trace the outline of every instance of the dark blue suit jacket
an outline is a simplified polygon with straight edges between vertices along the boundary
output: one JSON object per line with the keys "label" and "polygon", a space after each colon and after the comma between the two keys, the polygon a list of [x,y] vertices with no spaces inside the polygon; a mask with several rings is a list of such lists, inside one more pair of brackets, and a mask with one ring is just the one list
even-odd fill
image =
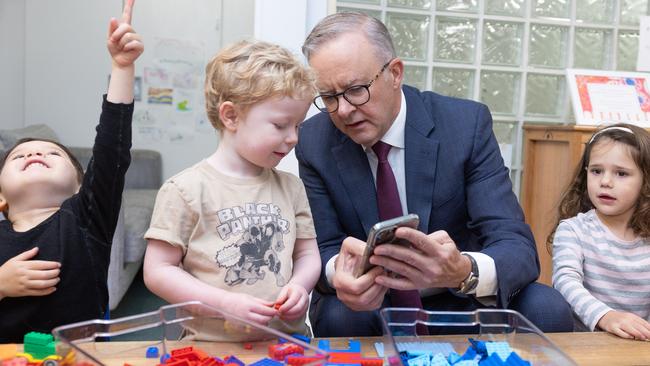
{"label": "dark blue suit jacket", "polygon": [[[405,131],[405,165],[407,201],[409,212],[418,214],[420,218],[419,230],[429,233],[439,230],[446,230],[461,251],[479,251],[493,258],[496,266],[498,282],[497,306],[506,307],[512,298],[526,285],[536,280],[539,274],[539,263],[532,233],[524,220],[522,211],[513,193],[508,171],[504,164],[493,132],[490,112],[485,105],[476,102],[442,96],[431,92],[421,92],[411,87],[403,86],[407,109]],[[335,291],[326,283],[325,264],[339,252],[343,238],[350,236],[366,241],[369,228],[379,220],[373,176],[363,148],[337,129],[326,113],[320,113],[302,124],[296,151],[301,177],[305,185],[315,224],[318,243],[323,265],[317,290],[323,293]]]}

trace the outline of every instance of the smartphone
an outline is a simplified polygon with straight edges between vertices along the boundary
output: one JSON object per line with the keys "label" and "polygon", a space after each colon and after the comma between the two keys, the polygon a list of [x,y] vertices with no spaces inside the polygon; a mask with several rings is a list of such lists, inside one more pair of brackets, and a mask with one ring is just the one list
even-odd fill
{"label": "smartphone", "polygon": [[372,226],[369,233],[365,250],[362,258],[355,268],[353,274],[357,278],[367,272],[372,266],[369,261],[369,259],[372,255],[376,246],[381,244],[390,243],[399,244],[407,246],[411,244],[406,240],[395,237],[395,232],[398,227],[406,227],[417,228],[419,223],[419,218],[417,214],[409,214],[403,216],[380,222]]}

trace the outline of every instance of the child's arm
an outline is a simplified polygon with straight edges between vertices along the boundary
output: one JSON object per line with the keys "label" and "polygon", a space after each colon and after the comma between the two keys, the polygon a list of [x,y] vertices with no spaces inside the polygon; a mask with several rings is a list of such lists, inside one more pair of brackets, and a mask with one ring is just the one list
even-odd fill
{"label": "child's arm", "polygon": [[311,292],[317,282],[320,275],[321,267],[321,261],[316,239],[297,239],[295,243],[293,255],[293,273],[289,282],[281,291],[276,301],[277,304],[282,304],[279,310],[281,319],[293,320],[301,317],[307,310],[309,305],[309,292]]}
{"label": "child's arm", "polygon": [[31,260],[38,252],[38,246],[16,256],[10,259],[0,267],[0,301],[6,297],[39,296],[49,295],[56,290],[56,285],[60,280],[59,276],[60,270],[60,263],[52,261]]}
{"label": "child's arm", "polygon": [[222,290],[204,283],[179,267],[182,259],[182,250],[164,241],[149,238],[145,256],[143,271],[145,284],[152,292],[171,303],[183,302],[197,300],[233,315],[261,324],[266,325],[277,314],[272,302],[262,300],[249,295]]}
{"label": "child's arm", "polygon": [[120,103],[129,104],[133,102],[134,64],[135,60],[142,54],[144,47],[140,36],[135,32],[131,26],[132,12],[134,0],[127,0],[120,21],[115,18],[111,18],[108,32],[107,47],[112,58],[112,69],[107,96],[107,100],[113,103]]}
{"label": "child's arm", "polygon": [[584,244],[579,235],[568,222],[561,222],[556,230],[553,241],[553,251],[552,255],[553,269],[552,281],[554,287],[560,292],[570,305],[573,310],[580,319],[589,329],[594,330],[599,319],[605,314],[612,309],[604,303],[593,296],[585,287],[583,282],[584,278],[583,265],[584,261],[583,246]]}
{"label": "child's arm", "polygon": [[144,50],[139,37],[130,26],[133,0],[127,0],[120,20],[110,19],[106,45],[112,60],[112,69],[107,96],[102,104],[102,111],[96,131],[92,158],[88,164],[81,187],[78,193],[71,201],[79,220],[80,227],[86,231],[90,239],[88,250],[98,274],[98,283],[105,283],[105,270],[110,258],[110,247],[119,215],[126,172],[130,164],[131,130],[133,107],[133,89],[134,62]]}

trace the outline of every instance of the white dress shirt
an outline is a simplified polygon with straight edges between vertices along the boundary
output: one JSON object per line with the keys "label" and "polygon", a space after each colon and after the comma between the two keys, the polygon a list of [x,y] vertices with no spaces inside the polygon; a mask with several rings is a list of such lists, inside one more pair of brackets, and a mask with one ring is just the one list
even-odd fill
{"label": "white dress shirt", "polygon": [[[396,118],[393,122],[390,128],[380,140],[392,146],[389,152],[387,159],[393,171],[396,181],[403,213],[409,213],[407,203],[405,168],[405,139],[406,105],[405,97],[402,91],[400,110]],[[469,293],[474,294],[480,301],[486,305],[494,305],[496,300],[488,297],[495,296],[498,291],[496,270],[494,260],[489,256],[479,252],[462,252],[472,256],[476,260],[479,270],[479,282],[476,288]],[[376,184],[376,177],[378,162],[378,158],[370,146],[363,146]],[[331,286],[335,270],[334,263],[338,255],[334,255],[326,265],[326,277]],[[431,288],[419,290],[422,296],[427,296],[446,291],[446,288]]]}

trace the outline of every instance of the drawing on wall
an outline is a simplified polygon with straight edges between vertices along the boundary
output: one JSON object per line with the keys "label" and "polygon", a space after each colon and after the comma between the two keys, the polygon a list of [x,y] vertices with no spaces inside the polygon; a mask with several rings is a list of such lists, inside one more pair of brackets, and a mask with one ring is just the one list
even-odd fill
{"label": "drawing on wall", "polygon": [[650,74],[593,70],[567,69],[567,78],[571,92],[572,102],[577,125],[598,125],[624,122],[650,128]]}
{"label": "drawing on wall", "polygon": [[204,78],[204,46],[198,42],[175,39],[157,38],[154,42],[152,53],[154,57],[152,61],[144,67],[141,89],[146,93],[143,100],[147,103],[139,103],[136,109],[139,114],[134,116],[134,140],[140,141],[182,143],[193,140],[196,133],[205,133],[208,127],[212,128],[208,122],[206,127],[207,118],[203,109],[203,97],[202,82]]}
{"label": "drawing on wall", "polygon": [[173,100],[173,96],[172,95],[173,89],[169,88],[158,88],[150,87],[148,90],[148,97],[147,101],[151,104],[167,104],[171,105]]}

